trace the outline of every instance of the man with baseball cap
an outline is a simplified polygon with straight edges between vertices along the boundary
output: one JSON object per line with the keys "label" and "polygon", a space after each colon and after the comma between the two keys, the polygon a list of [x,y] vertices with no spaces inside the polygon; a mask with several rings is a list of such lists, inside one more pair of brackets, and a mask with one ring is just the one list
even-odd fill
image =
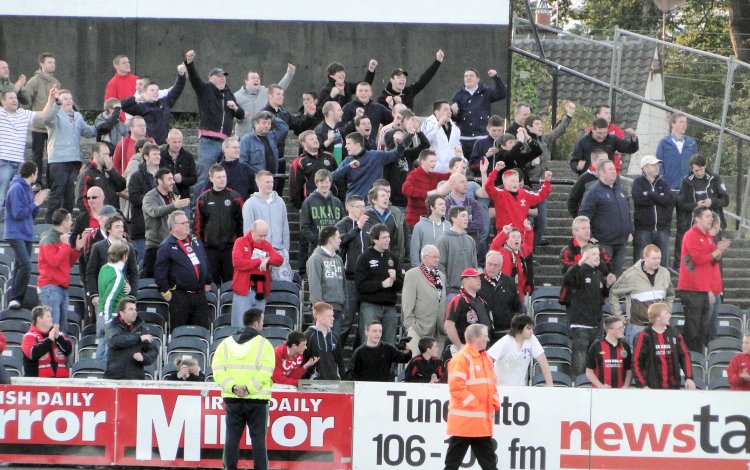
{"label": "man with baseball cap", "polygon": [[649,244],[656,244],[661,249],[661,265],[666,267],[669,257],[670,231],[674,199],[668,183],[660,174],[660,160],[653,155],[646,155],[641,158],[642,175],[634,179],[632,186],[631,193],[634,205],[634,222],[633,257],[635,262],[641,259],[644,247]]}
{"label": "man with baseball cap", "polygon": [[417,81],[409,85],[406,84],[408,75],[407,71],[402,68],[397,68],[392,71],[390,75],[390,82],[383,91],[377,102],[392,109],[395,104],[404,104],[411,110],[414,106],[414,100],[417,94],[427,86],[438,70],[444,58],[444,53],[441,49],[436,52],[436,59],[419,78]]}
{"label": "man with baseball cap", "polygon": [[478,292],[481,288],[481,272],[474,268],[468,267],[461,274],[461,288],[456,296],[452,298],[448,304],[444,329],[448,338],[447,347],[443,357],[444,361],[456,354],[466,343],[464,334],[468,326],[477,323],[485,325],[492,329],[492,315],[484,299],[478,296]]}
{"label": "man with baseball cap", "polygon": [[185,54],[185,64],[187,68],[189,80],[195,92],[200,115],[197,170],[198,178],[194,188],[194,194],[200,194],[208,175],[208,168],[217,162],[222,153],[221,143],[231,135],[235,118],[242,119],[246,116],[244,110],[236,104],[235,96],[226,85],[228,73],[218,67],[212,68],[209,73],[208,82],[201,80],[194,64],[195,51],[191,50]]}

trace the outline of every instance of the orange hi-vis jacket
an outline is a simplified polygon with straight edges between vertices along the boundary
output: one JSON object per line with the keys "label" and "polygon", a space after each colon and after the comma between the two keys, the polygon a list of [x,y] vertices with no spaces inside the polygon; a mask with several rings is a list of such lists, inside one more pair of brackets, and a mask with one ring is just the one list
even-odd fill
{"label": "orange hi-vis jacket", "polygon": [[469,437],[483,437],[492,436],[492,431],[495,411],[500,409],[493,361],[487,356],[485,351],[479,352],[468,344],[451,359],[448,366],[448,382],[451,395],[447,423],[447,433],[452,436]]}

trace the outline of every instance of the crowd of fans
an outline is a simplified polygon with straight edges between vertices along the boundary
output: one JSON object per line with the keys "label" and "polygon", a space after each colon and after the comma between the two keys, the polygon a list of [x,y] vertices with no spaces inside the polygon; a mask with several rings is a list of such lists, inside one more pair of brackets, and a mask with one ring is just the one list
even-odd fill
{"label": "crowd of fans", "polygon": [[[44,204],[50,229],[40,236],[37,287],[41,306],[34,307],[23,347],[26,376],[66,377],[73,344],[66,338],[71,270],[77,262],[88,305],[85,323],[96,323],[97,359],[108,361],[105,378],[144,378],[144,368],[158,360],[160,341],[145,330],[134,298],[141,280],[151,278],[169,307],[169,329],[190,325],[213,327],[207,297],[213,286],[232,286],[231,326],[241,329],[246,311],[264,308],[275,283],[296,280],[290,264],[291,241],[284,187],[288,187],[290,204],[299,211],[298,272],[306,281],[314,324],[305,332],[292,331],[277,348],[273,382],[294,386],[300,378],[393,381],[393,364],[406,362],[405,381],[445,382],[445,363],[464,346],[467,326],[478,323],[488,326],[499,383],[524,385],[532,357],[539,363],[546,385],[553,385],[552,375],[525,304],[534,287],[534,250],[544,245],[548,196],[552,193],[551,146],[566,130],[577,108],[567,102],[563,119],[549,131],[526,103],[515,103],[512,124],[491,113],[491,104],[507,97],[506,87],[495,70],[488,70],[486,86],[478,69],[465,69],[462,86],[448,99],[436,101],[424,122],[412,112],[415,100],[439,70],[446,55],[439,49],[430,67],[411,85],[406,69],[394,69],[378,100],[372,100],[377,61],[372,59],[362,82],[348,82],[344,64],[330,63],[321,92],[305,91],[297,113],[284,109],[285,93],[297,70],[291,63],[278,85],[263,86],[258,72],[250,69],[239,91],[230,91],[225,70],[211,67],[205,81],[193,50],[185,53],[171,88],[163,89],[150,77],[133,75],[127,56],[114,57],[115,73],[105,89],[102,112],[91,126],[76,109],[73,95],[54,77],[55,55],[42,53],[35,76],[11,82],[8,64],[0,60],[0,205],[4,210],[4,239],[15,255],[6,301],[9,309],[22,308],[29,285],[35,222]],[[708,170],[694,140],[686,136],[687,117],[676,112],[655,154],[640,158],[641,170],[629,192],[620,185],[620,153],[635,153],[639,147],[636,132],[613,125],[608,105],[594,108],[590,127],[576,145],[569,165],[580,177],[567,197],[573,235],[560,254],[564,277],[558,301],[567,308],[573,377],[585,373],[594,386],[680,388],[680,368],[687,388],[693,388],[689,351],[702,351],[716,330],[715,312],[723,294],[720,261],[731,243],[721,237],[728,195],[720,177]],[[199,109],[197,158],[182,147],[183,133],[171,126],[172,111],[188,82],[194,91]],[[671,268],[679,272],[678,292],[687,318],[682,334],[668,323],[675,295],[670,274],[669,238],[674,213],[678,230]],[[177,358],[175,379],[200,381],[204,374],[191,358]],[[298,154],[287,171],[285,156],[290,130],[298,136]],[[750,387],[750,375],[745,367],[729,375],[733,387]],[[342,352],[351,335],[355,350],[347,366]],[[80,147],[83,137],[97,138],[90,150]],[[627,268],[625,257],[632,244],[634,266]],[[612,316],[604,320],[604,305],[609,303]],[[25,150],[31,130],[31,156]]]}

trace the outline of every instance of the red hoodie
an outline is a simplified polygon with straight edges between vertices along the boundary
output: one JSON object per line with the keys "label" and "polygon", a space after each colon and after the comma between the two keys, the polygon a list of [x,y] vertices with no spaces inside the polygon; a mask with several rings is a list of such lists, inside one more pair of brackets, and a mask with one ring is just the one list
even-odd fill
{"label": "red hoodie", "polygon": [[276,361],[272,379],[273,383],[297,386],[299,379],[303,378],[307,371],[303,366],[303,354],[298,354],[293,358],[290,357],[287,345],[283,343],[274,348]]}
{"label": "red hoodie", "polygon": [[53,228],[42,235],[39,246],[39,274],[37,286],[55,285],[67,289],[70,284],[70,273],[72,268],[80,256],[80,252],[76,250],[67,243],[62,243],[60,239],[61,233]]}
{"label": "red hoodie", "polygon": [[740,373],[744,370],[750,372],[750,354],[739,353],[733,357],[728,367],[727,372],[729,384],[731,390],[750,391],[750,382],[740,377]]}
{"label": "red hoodie", "polygon": [[420,166],[409,172],[402,186],[402,193],[407,196],[406,218],[406,222],[409,227],[413,227],[420,220],[420,216],[427,215],[426,203],[427,193],[433,190],[437,187],[438,182],[448,180],[451,173],[433,172],[428,173]]}
{"label": "red hoodie", "polygon": [[232,281],[232,289],[235,295],[247,295],[251,287],[255,292],[262,291],[266,297],[270,294],[271,286],[271,280],[270,269],[260,270],[261,258],[270,257],[267,267],[273,266],[278,267],[283,264],[283,258],[272,246],[268,241],[255,242],[252,237],[252,231],[248,231],[246,235],[236,240],[232,252],[232,261],[234,268],[234,273]]}
{"label": "red hoodie", "polygon": [[501,272],[506,275],[512,278],[516,283],[521,302],[523,303],[525,294],[531,292],[531,287],[527,285],[527,275],[525,267],[525,258],[532,254],[534,234],[533,230],[522,230],[523,238],[521,246],[518,252],[513,252],[505,246],[509,236],[501,229],[491,243],[490,250],[498,252],[502,254],[504,260]]}
{"label": "red hoodie", "polygon": [[713,258],[712,254],[717,248],[713,238],[710,234],[702,232],[697,226],[693,226],[683,235],[680,270],[677,289],[681,290],[699,292],[710,292],[719,293],[720,285],[721,276],[719,262]]}

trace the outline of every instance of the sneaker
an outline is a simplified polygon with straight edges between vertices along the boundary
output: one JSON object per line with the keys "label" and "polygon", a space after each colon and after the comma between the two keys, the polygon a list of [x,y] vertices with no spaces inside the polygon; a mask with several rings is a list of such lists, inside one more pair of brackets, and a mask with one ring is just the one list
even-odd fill
{"label": "sneaker", "polygon": [[16,300],[13,300],[9,302],[8,307],[10,309],[20,309],[21,307],[21,306],[20,302]]}

